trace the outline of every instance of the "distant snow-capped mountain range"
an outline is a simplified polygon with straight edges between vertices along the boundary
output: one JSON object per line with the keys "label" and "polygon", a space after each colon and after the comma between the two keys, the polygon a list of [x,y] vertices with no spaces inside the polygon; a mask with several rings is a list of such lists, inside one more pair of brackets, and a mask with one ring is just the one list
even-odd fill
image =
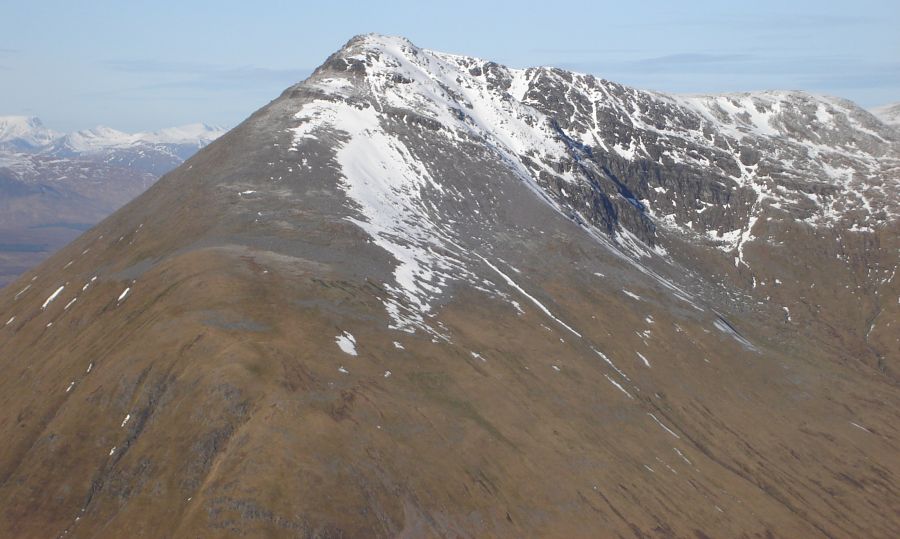
{"label": "distant snow-capped mountain range", "polygon": [[56,158],[84,158],[117,166],[122,166],[156,175],[160,175],[175,167],[195,152],[224,133],[226,129],[201,123],[192,124],[149,132],[127,133],[103,126],[69,133],[58,133],[44,126],[39,118],[20,116],[0,116],[0,166],[23,172],[33,165],[32,156]]}
{"label": "distant snow-capped mountain range", "polygon": [[223,128],[202,123],[197,123],[147,132],[127,133],[108,127],[102,126],[70,133],[60,133],[46,127],[39,118],[24,116],[0,116],[0,149],[16,149],[27,151],[45,150],[62,146],[77,152],[89,152],[106,150],[112,148],[127,148],[142,144],[206,145],[225,132]]}
{"label": "distant snow-capped mountain range", "polygon": [[0,148],[6,149],[33,150],[52,144],[60,135],[45,127],[39,118],[22,116],[1,116],[0,121]]}

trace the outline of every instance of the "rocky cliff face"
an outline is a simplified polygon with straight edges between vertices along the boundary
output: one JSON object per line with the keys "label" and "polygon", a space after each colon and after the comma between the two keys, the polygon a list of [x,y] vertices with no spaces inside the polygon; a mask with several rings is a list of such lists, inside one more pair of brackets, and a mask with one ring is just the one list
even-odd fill
{"label": "rocky cliff face", "polygon": [[0,451],[1,533],[12,536],[355,536],[890,537],[897,534],[898,419],[897,362],[897,133],[848,102],[794,93],[685,97],[642,92],[590,77],[549,69],[514,70],[480,60],[423,50],[400,38],[361,35],[332,56],[307,80],[290,89],[0,295],[0,369],[0,435],[10,441]]}
{"label": "rocky cliff face", "polygon": [[[841,313],[821,331],[840,333],[839,340],[855,340],[868,360],[883,365],[886,352],[866,339],[870,327],[856,326],[851,334],[844,330],[847,305],[859,304],[851,319],[877,319],[883,296],[892,294],[900,169],[900,134],[849,101],[794,92],[705,96],[672,96],[636,90],[588,76],[547,68],[514,70],[486,61],[423,50],[403,40],[380,41],[361,38],[332,57],[309,81],[291,91],[313,100],[296,116],[303,122],[295,135],[300,144],[311,130],[328,126],[363,137],[382,130],[386,146],[411,120],[436,136],[425,144],[402,142],[412,154],[392,156],[394,166],[436,159],[430,147],[476,140],[484,159],[471,154],[467,169],[488,168],[498,160],[566,217],[591,230],[598,230],[639,260],[657,255],[734,287],[783,311],[779,316],[805,326]],[[400,190],[416,176],[416,170],[400,170],[394,176]],[[384,115],[390,123],[363,125],[358,120],[368,114]],[[407,237],[403,225],[391,222],[384,236]],[[405,241],[427,243],[434,234],[421,229]],[[818,274],[820,291],[811,290],[810,270]],[[452,216],[436,215],[431,221],[441,224]],[[426,212],[430,209],[407,207],[397,211]],[[710,295],[710,286],[699,286],[696,293]],[[449,175],[437,164],[433,177]],[[759,303],[742,299],[740,308]],[[382,208],[370,208],[371,214],[383,214]],[[366,184],[365,171],[355,183]],[[817,260],[815,270],[806,262]]]}
{"label": "rocky cliff face", "polygon": [[[654,222],[677,232],[720,241],[727,250],[733,251],[743,234],[752,237],[752,224],[774,207],[792,218],[821,224],[837,223],[850,228],[882,223],[897,216],[897,185],[898,135],[894,130],[849,101],[794,92],[698,96],[673,96],[636,90],[590,76],[546,68],[514,70],[487,61],[425,51],[400,41],[388,52],[360,41],[324,67],[340,74],[341,69],[362,72],[398,106],[407,107],[437,97],[443,111],[425,109],[424,114],[447,129],[458,128],[468,121],[515,155],[536,179],[565,205],[583,210],[612,234],[620,224],[647,241],[654,241]],[[573,184],[592,186],[589,196],[567,199],[560,191]],[[516,122],[537,125],[535,141],[516,137]],[[506,124],[478,124],[505,108]],[[444,116],[450,111],[459,115],[458,121]],[[489,109],[488,118],[478,116]]]}

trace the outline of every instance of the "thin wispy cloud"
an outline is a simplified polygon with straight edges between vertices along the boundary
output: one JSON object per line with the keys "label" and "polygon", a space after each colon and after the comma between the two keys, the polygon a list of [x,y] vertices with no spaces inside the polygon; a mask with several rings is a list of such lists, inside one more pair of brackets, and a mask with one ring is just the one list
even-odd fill
{"label": "thin wispy cloud", "polygon": [[[17,49],[4,48],[0,48],[0,56],[8,57],[19,52]],[[0,71],[9,71],[13,69],[9,66],[4,64],[0,64]]]}
{"label": "thin wispy cloud", "polygon": [[729,21],[732,25],[745,27],[753,25],[763,29],[774,29],[809,28],[820,30],[830,28],[842,28],[868,26],[879,23],[879,18],[865,15],[851,15],[843,14],[839,16],[819,13],[804,13],[802,14],[785,14],[781,16],[762,16],[756,15],[745,17],[734,17]]}
{"label": "thin wispy cloud", "polygon": [[313,71],[310,69],[278,69],[250,66],[242,66],[215,72],[210,74],[215,78],[219,80],[234,81],[245,81],[249,80],[262,81],[281,81],[298,82],[309,75]]}
{"label": "thin wispy cloud", "polygon": [[[846,97],[867,106],[900,100],[896,30],[900,19],[895,0],[859,0],[844,2],[761,0],[752,4],[704,2],[577,2],[563,6],[533,1],[527,9],[509,9],[513,3],[472,0],[424,4],[413,13],[407,5],[348,10],[343,3],[323,3],[313,11],[299,3],[287,3],[275,12],[250,6],[217,10],[212,25],[208,8],[158,0],[151,5],[119,10],[87,8],[46,10],[37,2],[11,2],[9,19],[39,21],[33,25],[8,25],[0,39],[0,80],[0,104],[14,109],[36,105],[42,115],[56,117],[60,128],[80,128],[100,122],[140,131],[199,117],[214,123],[235,123],[291,85],[301,81],[355,32],[380,31],[411,37],[418,46],[454,53],[465,53],[516,67],[553,66],[589,73],[630,86],[669,92],[702,93],[780,89],[802,89]],[[480,12],[461,32],[454,23],[463,12]],[[572,17],[591,25],[591,32],[573,32]],[[131,31],[137,17],[146,15],[146,31]],[[301,20],[308,31],[297,34],[296,23]],[[171,10],[179,17],[159,16]],[[61,89],[72,99],[60,99]],[[259,16],[259,24],[246,24]]]}
{"label": "thin wispy cloud", "polygon": [[[9,48],[4,48],[0,47],[0,56],[5,57],[8,59],[13,59],[9,57],[17,54],[22,51],[17,49]],[[0,64],[0,71],[11,71],[14,69],[10,66],[5,64]]]}
{"label": "thin wispy cloud", "polygon": [[880,68],[859,71],[851,74],[830,74],[811,76],[805,80],[809,87],[825,87],[840,90],[872,89],[897,87],[900,83],[900,62],[892,64],[885,72]]}
{"label": "thin wispy cloud", "polygon": [[249,65],[239,66],[230,66],[180,61],[162,61],[138,59],[108,61],[102,65],[114,71],[156,78],[160,81],[133,87],[128,90],[172,88],[177,89],[193,88],[208,90],[232,90],[236,87],[257,86],[262,85],[269,87],[273,83],[288,85],[303,80],[311,73],[311,69],[290,69],[272,68]]}
{"label": "thin wispy cloud", "polygon": [[703,64],[729,62],[747,60],[753,58],[749,55],[745,54],[720,54],[698,53],[683,53],[679,54],[672,54],[642,59],[635,62],[644,65],[666,65],[674,63],[679,64]]}
{"label": "thin wispy cloud", "polygon": [[776,29],[780,31],[793,28],[809,28],[819,30],[865,26],[880,23],[880,18],[864,15],[842,15],[838,16],[818,13],[789,13],[760,15],[753,13],[740,14],[735,12],[727,14],[714,14],[703,16],[693,15],[689,17],[675,16],[663,20],[633,21],[621,22],[618,26],[628,28],[655,27],[696,27],[722,29],[733,28],[745,31],[749,29],[766,30]]}
{"label": "thin wispy cloud", "polygon": [[626,60],[598,60],[554,64],[559,67],[585,73],[645,89],[681,93],[709,93],[773,89],[800,89],[837,96],[845,96],[850,94],[867,95],[859,90],[888,92],[900,85],[900,61],[877,61],[846,55],[762,54],[715,54],[690,52]]}
{"label": "thin wispy cloud", "polygon": [[752,55],[744,54],[679,53],[646,58],[620,63],[618,68],[623,71],[652,72],[659,73],[672,72],[681,73],[686,71],[701,72],[719,72],[724,68],[731,66],[739,66],[744,67],[755,59]]}
{"label": "thin wispy cloud", "polygon": [[115,71],[140,74],[176,74],[200,76],[225,80],[237,80],[252,77],[256,79],[280,80],[286,77],[292,77],[298,74],[312,72],[308,69],[290,69],[272,68],[250,65],[232,66],[182,61],[165,61],[141,59],[121,59],[104,62],[104,66]]}
{"label": "thin wispy cloud", "polygon": [[576,55],[589,54],[631,54],[644,52],[644,49],[632,48],[619,48],[597,47],[591,47],[589,48],[533,48],[528,50],[528,52],[536,54]]}
{"label": "thin wispy cloud", "polygon": [[839,73],[849,76],[867,72],[888,74],[898,72],[900,62],[877,62],[849,56],[820,56],[798,55],[794,56],[782,55],[774,56],[750,54],[729,54],[682,53],[661,56],[620,61],[610,60],[601,60],[571,63],[559,63],[559,67],[586,72],[609,71],[617,73],[679,73],[683,74],[704,73],[717,73],[726,75],[731,73],[752,74],[771,74],[824,75]]}
{"label": "thin wispy cloud", "polygon": [[103,62],[104,66],[114,71],[134,73],[205,73],[225,69],[225,67],[218,65],[205,63],[182,61],[167,61],[144,59],[117,59]]}

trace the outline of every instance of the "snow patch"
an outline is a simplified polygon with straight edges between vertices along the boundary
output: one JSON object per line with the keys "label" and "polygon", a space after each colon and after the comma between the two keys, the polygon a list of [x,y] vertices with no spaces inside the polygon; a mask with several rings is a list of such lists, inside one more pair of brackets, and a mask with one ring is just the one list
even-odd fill
{"label": "snow patch", "polygon": [[614,380],[610,377],[608,375],[604,374],[604,375],[608,380],[613,385],[627,396],[628,398],[633,399],[634,397],[626,390],[625,390],[623,386]]}
{"label": "snow patch", "polygon": [[648,413],[649,416],[661,427],[667,432],[671,435],[675,437],[676,439],[680,439],[680,436],[661,422],[653,413]]}
{"label": "snow patch", "polygon": [[355,337],[350,333],[345,331],[340,335],[336,336],[335,340],[340,349],[345,353],[352,356],[357,356],[356,343]]}
{"label": "snow patch", "polygon": [[57,297],[64,289],[66,285],[62,285],[47,298],[40,309],[45,310],[50,303],[54,301]]}
{"label": "snow patch", "polygon": [[649,368],[651,367],[651,365],[647,358],[642,354],[640,352],[636,352],[637,356],[641,359],[645,366]]}
{"label": "snow patch", "polygon": [[130,293],[131,289],[132,288],[128,287],[118,296],[117,303],[121,303],[128,295]]}
{"label": "snow patch", "polygon": [[496,266],[480,255],[475,254],[480,258],[492,269],[502,277],[506,283],[527,298],[549,317],[581,339],[582,335],[571,327],[555,316],[551,311],[535,298],[529,294],[504,273]]}

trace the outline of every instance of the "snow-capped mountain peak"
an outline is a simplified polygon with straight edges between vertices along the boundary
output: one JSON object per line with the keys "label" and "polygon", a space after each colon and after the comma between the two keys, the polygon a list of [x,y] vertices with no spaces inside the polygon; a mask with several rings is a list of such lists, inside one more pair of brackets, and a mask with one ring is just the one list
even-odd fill
{"label": "snow-capped mountain peak", "polygon": [[60,135],[45,127],[39,118],[26,116],[0,116],[0,146],[5,146],[20,150],[27,150],[41,147],[50,143]]}
{"label": "snow-capped mountain peak", "polygon": [[223,134],[226,130],[222,128],[210,126],[201,122],[149,132],[127,133],[103,126],[75,132],[64,137],[61,144],[73,151],[80,152],[92,152],[133,147],[143,144],[166,145],[190,145],[196,147],[202,147]]}
{"label": "snow-capped mountain peak", "polygon": [[66,134],[56,132],[46,127],[39,118],[24,116],[0,116],[0,150],[35,153],[59,153],[74,154],[98,152],[135,147],[143,144],[154,145],[184,145],[196,148],[202,147],[224,134],[227,130],[223,128],[202,123],[196,123],[144,132],[128,133],[104,126],[81,130]]}
{"label": "snow-capped mountain peak", "polygon": [[67,135],[63,138],[62,143],[69,149],[76,152],[92,152],[114,147],[123,147],[132,145],[135,141],[134,135],[126,133],[104,126],[98,126],[93,128],[78,131]]}
{"label": "snow-capped mountain peak", "polygon": [[[741,268],[751,265],[744,248],[769,241],[765,225],[771,221],[800,222],[812,229],[835,228],[866,232],[886,225],[900,213],[897,195],[898,135],[850,101],[794,91],[684,96],[639,90],[594,77],[553,68],[511,69],[493,62],[419,48],[403,38],[370,34],[354,38],[293,91],[304,97],[295,113],[294,150],[303,156],[323,140],[334,141],[343,190],[360,214],[354,221],[396,259],[396,289],[417,315],[395,316],[396,327],[422,327],[440,290],[454,279],[467,279],[467,269],[479,262],[460,247],[449,224],[458,217],[444,214],[435,200],[481,198],[470,185],[450,185],[439,165],[422,166],[470,145],[478,148],[470,170],[502,166],[556,211],[589,228],[604,232],[622,247],[641,258],[656,249],[662,254],[673,237],[716,248]],[[414,126],[426,126],[430,138],[427,149],[403,137]],[[484,227],[494,218],[487,207],[476,215]]]}
{"label": "snow-capped mountain peak", "polygon": [[[759,214],[767,207],[795,212],[795,217],[814,225],[849,220],[859,227],[874,226],[900,211],[891,190],[896,187],[897,134],[850,101],[796,91],[773,91],[711,95],[673,95],[634,89],[588,75],[551,68],[510,69],[490,61],[418,48],[405,38],[370,34],[354,37],[304,84],[327,96],[304,108],[298,138],[335,118],[351,118],[339,111],[342,101],[353,107],[368,101],[377,117],[400,113],[433,123],[448,139],[457,142],[473,137],[485,141],[525,179],[567,211],[581,212],[593,224],[603,224],[610,232],[623,223],[622,214],[637,213],[628,228],[643,239],[653,243],[654,226],[724,242],[726,250],[738,249],[739,237],[748,238]],[[604,184],[613,175],[637,166],[659,169],[644,181],[624,190],[611,180],[616,216],[593,213],[603,195],[586,197],[581,208],[567,195],[579,186]],[[674,167],[708,186],[679,200],[663,169]],[[728,186],[725,190],[711,188],[712,183]]]}
{"label": "snow-capped mountain peak", "polygon": [[197,144],[204,145],[224,134],[227,130],[221,127],[213,126],[203,123],[194,123],[175,127],[165,128],[157,131],[137,133],[134,137],[138,140],[143,142],[163,144]]}
{"label": "snow-capped mountain peak", "polygon": [[127,133],[103,125],[66,134],[58,133],[46,128],[38,118],[18,116],[0,117],[0,165],[16,172],[24,178],[36,176],[35,170],[42,168],[35,164],[36,160],[73,159],[87,160],[115,167],[123,167],[158,176],[168,171],[226,132],[223,128],[197,123],[145,132]]}

